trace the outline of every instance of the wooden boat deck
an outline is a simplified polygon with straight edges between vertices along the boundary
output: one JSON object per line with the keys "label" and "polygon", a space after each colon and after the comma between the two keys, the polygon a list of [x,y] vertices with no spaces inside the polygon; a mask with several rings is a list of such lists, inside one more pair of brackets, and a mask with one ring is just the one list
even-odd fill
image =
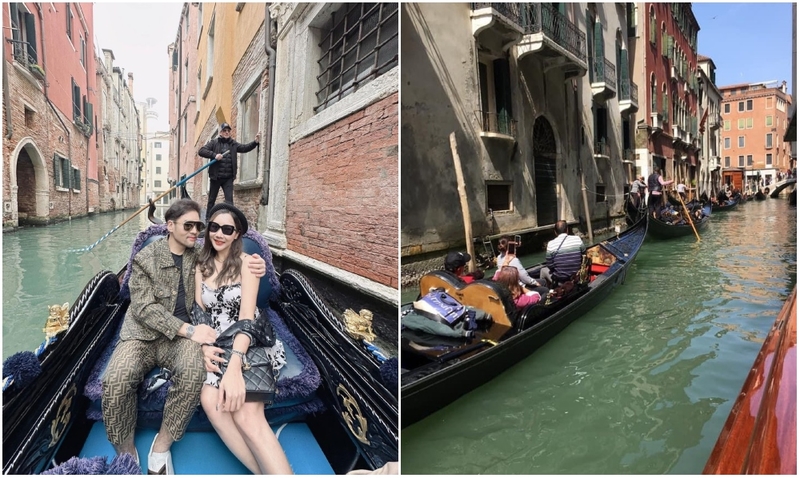
{"label": "wooden boat deck", "polygon": [[796,432],[797,414],[796,387],[797,369],[796,286],[781,310],[760,351],[725,424],[703,472],[705,474],[797,474],[797,443]]}

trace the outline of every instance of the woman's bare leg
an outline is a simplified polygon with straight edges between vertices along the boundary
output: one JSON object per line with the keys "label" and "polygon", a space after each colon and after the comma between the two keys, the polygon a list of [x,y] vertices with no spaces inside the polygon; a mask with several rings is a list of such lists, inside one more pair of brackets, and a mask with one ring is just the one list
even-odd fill
{"label": "woman's bare leg", "polygon": [[287,458],[277,438],[268,423],[264,414],[264,404],[259,402],[246,402],[240,410],[233,413],[233,420],[240,433],[259,465],[262,474],[294,474]]}
{"label": "woman's bare leg", "polygon": [[245,440],[240,433],[238,428],[234,422],[231,413],[216,410],[218,388],[205,384],[201,392],[201,403],[204,410],[215,430],[231,452],[254,474],[260,474],[260,470],[258,462],[254,456]]}

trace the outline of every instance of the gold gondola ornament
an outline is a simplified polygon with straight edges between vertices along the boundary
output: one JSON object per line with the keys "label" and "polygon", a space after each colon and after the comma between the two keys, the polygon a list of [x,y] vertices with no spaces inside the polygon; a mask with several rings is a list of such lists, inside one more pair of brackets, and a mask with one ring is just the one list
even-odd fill
{"label": "gold gondola ornament", "polygon": [[69,328],[69,304],[65,302],[62,306],[56,305],[48,306],[49,314],[43,332],[45,332],[47,340],[55,336]]}
{"label": "gold gondola ornament", "polygon": [[347,309],[344,313],[345,328],[352,337],[357,340],[365,340],[368,342],[373,342],[376,337],[372,329],[372,323],[373,315],[371,311],[363,309],[358,313],[351,309]]}

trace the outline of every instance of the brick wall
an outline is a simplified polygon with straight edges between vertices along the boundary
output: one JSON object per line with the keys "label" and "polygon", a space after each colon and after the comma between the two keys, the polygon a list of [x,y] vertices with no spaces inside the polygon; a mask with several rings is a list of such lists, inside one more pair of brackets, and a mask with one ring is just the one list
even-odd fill
{"label": "brick wall", "polygon": [[[8,131],[4,123],[3,152],[3,171],[9,171],[12,167],[17,169],[17,159],[13,153],[22,139],[29,138],[31,143],[27,148],[33,164],[42,161],[47,174],[46,183],[49,190],[49,202],[54,206],[46,211],[46,215],[35,217],[37,222],[44,223],[87,214],[86,192],[87,164],[87,139],[73,124],[70,117],[60,114],[62,120],[71,133],[68,137],[56,115],[46,101],[42,88],[38,82],[12,62],[6,61],[4,66],[7,70],[10,94],[12,134],[10,139],[5,137]],[[70,154],[70,140],[72,165],[81,171],[80,193],[56,190],[54,183],[54,166],[53,155],[57,152],[67,158]],[[17,177],[18,199],[24,203],[20,208],[29,208],[35,212],[35,204],[29,204],[36,188],[34,175],[25,173]],[[3,211],[3,227],[12,227],[17,225],[17,207],[10,212]],[[7,180],[3,181],[3,202],[10,202],[12,197],[10,175],[6,175]],[[25,109],[26,104],[35,111],[26,122]],[[36,158],[33,144],[41,154],[41,158]],[[94,145],[94,138],[89,138],[90,147]]]}
{"label": "brick wall", "polygon": [[287,202],[286,235],[289,249],[388,286],[398,288],[398,123],[397,118],[398,94],[395,93],[291,145],[290,150]]}

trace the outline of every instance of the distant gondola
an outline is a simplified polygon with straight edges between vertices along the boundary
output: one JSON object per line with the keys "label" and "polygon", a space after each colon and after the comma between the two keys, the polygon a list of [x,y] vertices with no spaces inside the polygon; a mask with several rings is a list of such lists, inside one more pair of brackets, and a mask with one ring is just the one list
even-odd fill
{"label": "distant gondola", "polygon": [[769,191],[769,188],[766,188],[766,194],[765,192],[760,190],[756,192],[755,197],[756,200],[765,200]]}
{"label": "distant gondola", "polygon": [[[647,231],[647,220],[642,216],[639,221],[616,237],[601,242],[587,249],[586,256],[590,262],[585,279],[558,299],[553,298],[545,299],[518,312],[507,289],[492,281],[482,280],[467,284],[445,271],[437,271],[424,275],[420,281],[421,294],[440,287],[464,304],[486,311],[492,318],[492,325],[470,337],[452,338],[403,329],[401,344],[401,373],[402,427],[408,426],[449,404],[466,393],[491,380],[505,370],[526,357],[574,321],[604,300],[615,286],[623,282],[628,269],[638,253]],[[527,269],[529,273],[537,277],[542,264]],[[404,305],[403,311],[410,310],[410,305]]]}
{"label": "distant gondola", "polygon": [[711,206],[707,204],[702,206],[697,203],[688,206],[692,212],[695,208],[702,207],[703,217],[701,220],[694,222],[694,228],[689,223],[679,224],[669,224],[648,214],[648,232],[654,237],[665,239],[690,235],[693,235],[696,229],[698,233],[707,227],[710,220],[711,212]]}
{"label": "distant gondola", "polygon": [[724,204],[712,204],[712,212],[723,212],[730,211],[736,208],[741,201],[743,201],[743,198],[733,198],[728,201]]}

